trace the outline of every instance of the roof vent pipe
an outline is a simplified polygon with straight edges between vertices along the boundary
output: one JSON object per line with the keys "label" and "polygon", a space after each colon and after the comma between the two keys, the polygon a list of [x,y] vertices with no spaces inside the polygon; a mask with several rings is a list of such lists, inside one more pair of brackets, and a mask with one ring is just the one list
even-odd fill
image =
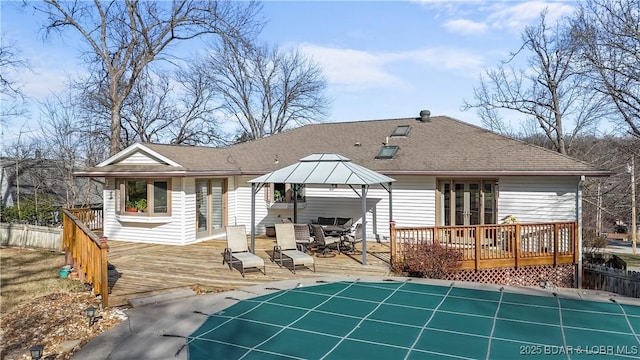
{"label": "roof vent pipe", "polygon": [[428,110],[424,110],[420,111],[420,116],[419,121],[424,122],[429,122],[431,121],[430,116],[430,111]]}

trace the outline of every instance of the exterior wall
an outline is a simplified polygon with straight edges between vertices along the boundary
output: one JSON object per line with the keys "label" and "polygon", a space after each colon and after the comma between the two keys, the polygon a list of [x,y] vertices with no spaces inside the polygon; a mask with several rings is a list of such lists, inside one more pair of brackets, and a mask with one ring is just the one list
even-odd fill
{"label": "exterior wall", "polygon": [[519,222],[542,222],[565,221],[576,221],[578,217],[576,208],[579,177],[503,177],[499,179],[498,208],[498,221],[509,215],[515,216]]}
{"label": "exterior wall", "polygon": [[184,245],[195,241],[195,206],[194,183],[192,179],[171,178],[171,221],[163,223],[124,222],[117,219],[115,212],[115,190],[107,190],[103,191],[104,199],[103,211],[104,215],[104,235],[114,240],[149,243],[157,243],[175,245]]}
{"label": "exterior wall", "polygon": [[[498,220],[512,214],[521,222],[576,221],[578,177],[503,177],[499,179],[498,198]],[[122,222],[116,219],[113,196],[108,193],[114,190],[104,190],[104,234],[111,239],[140,242],[182,245],[220,237],[216,235],[196,240],[195,217],[195,178],[173,178],[171,199],[172,211],[171,222],[158,224]],[[393,185],[393,219],[398,227],[431,226],[436,225],[436,177],[396,176]],[[309,223],[319,216],[352,218],[355,224],[361,222],[361,200],[351,188],[344,186],[336,188],[318,185],[306,187],[306,202],[298,210],[298,223]],[[228,178],[227,197],[227,225],[245,224],[249,233],[251,222],[251,186],[247,181],[254,177],[239,176]],[[389,203],[388,192],[377,184],[369,188],[367,195],[367,238],[383,240],[389,236]],[[269,208],[265,201],[263,188],[256,196],[256,233],[265,234],[265,226],[280,222],[284,218],[293,217],[293,208],[280,209]]]}
{"label": "exterior wall", "polygon": [[[397,226],[418,226],[433,225],[435,221],[435,177],[401,176],[396,178],[392,188],[393,198],[393,216]],[[342,186],[335,189],[327,185],[317,185],[307,186],[305,191],[306,201],[304,205],[299,204],[298,215],[298,223],[309,223],[319,216],[334,217],[347,217],[352,218],[355,224],[361,222],[361,199],[350,187]],[[379,185],[372,185],[367,192],[367,238],[374,239],[375,233],[382,237],[389,237],[389,200],[388,192]],[[281,209],[269,208],[264,199],[264,188],[256,196],[256,233],[265,234],[265,226],[280,222],[284,218],[293,217],[293,208]],[[236,223],[241,224],[246,224],[249,232],[251,221],[251,185],[247,182],[250,177],[240,177],[238,181],[235,194],[237,210]],[[359,193],[362,189],[355,187]]]}
{"label": "exterior wall", "polygon": [[[184,178],[182,181],[182,185],[179,191],[180,195],[180,209],[174,209],[180,212],[178,218],[182,220],[180,224],[183,238],[181,243],[188,244],[197,242],[201,240],[196,240],[196,207],[195,184],[195,178]],[[172,205],[177,202],[172,201]]]}

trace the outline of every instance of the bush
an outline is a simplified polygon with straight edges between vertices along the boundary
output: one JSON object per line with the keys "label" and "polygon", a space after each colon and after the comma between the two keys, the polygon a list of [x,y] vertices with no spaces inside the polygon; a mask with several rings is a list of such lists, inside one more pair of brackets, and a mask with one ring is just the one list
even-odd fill
{"label": "bush", "polygon": [[52,197],[47,195],[38,195],[37,197],[33,196],[26,196],[21,198],[20,203],[20,212],[17,206],[4,207],[1,211],[1,221],[7,223],[18,223],[38,225],[51,225],[60,223],[60,210],[53,205],[54,202]]}
{"label": "bush", "polygon": [[462,253],[457,250],[444,247],[439,244],[436,243],[432,244],[405,244],[404,253],[404,270],[408,272],[409,276],[430,278],[437,279],[443,279],[449,274],[456,272],[460,269],[460,262],[462,259]]}
{"label": "bush", "polygon": [[606,236],[602,235],[597,235],[595,230],[584,230],[583,233],[583,241],[582,243],[584,251],[591,253],[596,252],[604,248],[606,248],[607,244]]}

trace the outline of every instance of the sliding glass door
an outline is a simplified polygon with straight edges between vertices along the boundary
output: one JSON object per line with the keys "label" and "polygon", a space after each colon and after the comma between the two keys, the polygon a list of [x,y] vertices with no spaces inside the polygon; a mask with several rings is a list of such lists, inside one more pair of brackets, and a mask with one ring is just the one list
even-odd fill
{"label": "sliding glass door", "polygon": [[226,184],[225,179],[198,179],[196,182],[196,221],[197,237],[205,237],[212,234],[216,230],[223,229],[225,222],[225,200]]}

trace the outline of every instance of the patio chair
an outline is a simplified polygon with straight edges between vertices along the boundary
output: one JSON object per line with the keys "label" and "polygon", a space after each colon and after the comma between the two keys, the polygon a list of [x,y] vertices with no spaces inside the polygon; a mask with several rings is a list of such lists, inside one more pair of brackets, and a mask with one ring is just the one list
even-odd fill
{"label": "patio chair", "polygon": [[294,224],[294,228],[296,244],[301,247],[300,251],[306,252],[309,245],[315,241],[311,235],[310,228],[308,224]]}
{"label": "patio chair", "polygon": [[315,273],[315,263],[313,257],[299,250],[296,243],[295,231],[293,223],[285,223],[281,224],[275,224],[276,230],[276,240],[277,244],[274,248],[271,258],[271,262],[276,262],[280,267],[284,266],[285,262],[291,264],[290,270],[295,274],[296,268],[301,267],[306,267],[312,269]]}
{"label": "patio chair", "polygon": [[240,271],[243,277],[248,269],[255,269],[260,271],[266,275],[266,269],[264,261],[262,258],[250,252],[247,244],[246,229],[244,225],[239,225],[235,226],[226,226],[226,234],[227,246],[224,250],[223,255],[223,264],[228,263],[230,270],[235,267]]}
{"label": "patio chair", "polygon": [[350,250],[348,251],[353,253],[357,252],[356,245],[357,243],[362,242],[363,238],[362,237],[362,224],[358,223],[356,226],[353,234],[350,234],[344,237],[343,242],[343,244],[346,243],[346,245]]}
{"label": "patio chair", "polygon": [[315,241],[322,253],[322,255],[326,255],[330,252],[331,248],[335,247],[339,254],[340,252],[340,243],[342,240],[342,238],[338,236],[330,236],[326,235],[322,226],[318,224],[312,224],[313,233]]}

